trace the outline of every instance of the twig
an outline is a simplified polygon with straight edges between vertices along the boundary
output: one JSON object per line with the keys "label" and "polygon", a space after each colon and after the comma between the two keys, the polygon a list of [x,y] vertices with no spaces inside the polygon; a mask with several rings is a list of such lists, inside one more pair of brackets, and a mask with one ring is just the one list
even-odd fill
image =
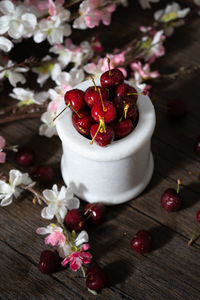
{"label": "twig", "polygon": [[1,119],[0,120],[0,124],[3,124],[12,122],[18,120],[26,119],[37,118],[41,117],[42,113],[44,113],[46,109],[43,108],[41,111],[37,112],[27,113],[23,114],[19,114],[7,116]]}

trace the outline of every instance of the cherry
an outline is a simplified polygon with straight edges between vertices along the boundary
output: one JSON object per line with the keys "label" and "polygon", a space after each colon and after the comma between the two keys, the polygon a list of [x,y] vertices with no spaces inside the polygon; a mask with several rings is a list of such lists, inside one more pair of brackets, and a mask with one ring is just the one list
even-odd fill
{"label": "cherry", "polygon": [[129,97],[136,103],[138,96],[136,95],[129,95],[132,94],[137,94],[137,93],[136,89],[129,85],[125,83],[123,83],[121,84],[116,87],[115,94],[117,96],[125,97]]}
{"label": "cherry", "polygon": [[168,107],[168,113],[169,117],[173,119],[174,120],[179,120],[186,116],[187,111],[185,103],[182,100],[178,99],[174,99],[170,101],[169,100]]}
{"label": "cherry", "polygon": [[114,133],[113,129],[109,126],[106,126],[106,129],[102,130],[100,126],[100,124],[93,124],[90,130],[90,135],[91,135],[93,139],[92,142],[90,143],[93,143],[93,140],[100,146],[104,147],[105,146],[111,143],[114,139]]}
{"label": "cherry", "polygon": [[82,109],[85,106],[84,93],[82,90],[77,89],[73,89],[71,90],[66,92],[64,97],[66,105],[68,105],[74,112],[74,110],[78,111]]}
{"label": "cherry", "polygon": [[84,135],[89,135],[92,124],[94,124],[94,120],[93,120],[89,111],[84,110],[80,110],[79,112],[79,116],[75,113],[73,113],[72,117],[72,121],[73,125],[79,133],[83,134]]}
{"label": "cherry", "polygon": [[[189,246],[199,237],[199,232],[200,230],[199,223],[196,227],[196,229],[188,243],[188,247]],[[199,209],[196,214],[196,218],[197,222],[199,222],[200,224],[200,209]]]}
{"label": "cherry", "polygon": [[100,78],[101,86],[107,88],[111,88],[117,85],[122,83],[124,81],[124,77],[122,72],[118,69],[113,69],[108,71],[107,71],[102,74]]}
{"label": "cherry", "polygon": [[104,119],[105,123],[109,123],[113,121],[116,117],[116,110],[114,104],[110,101],[105,101],[104,103],[104,107],[103,107],[101,102],[97,103],[98,104],[93,105],[91,112],[92,118],[97,122],[99,122],[99,117],[102,117]]}
{"label": "cherry", "polygon": [[90,216],[91,220],[93,224],[97,225],[103,222],[105,218],[106,210],[105,206],[103,204],[99,203],[96,203],[92,204],[87,204],[85,207],[85,214]]}
{"label": "cherry", "polygon": [[131,118],[135,117],[135,116],[137,112],[137,107],[134,101],[132,101],[132,99],[128,97],[116,96],[114,99],[114,103],[119,117],[125,117],[125,119],[127,118]]}
{"label": "cherry", "polygon": [[178,211],[181,207],[182,201],[181,196],[180,198],[179,193],[181,183],[179,178],[177,181],[177,190],[170,188],[165,191],[161,197],[161,204],[164,209],[168,211],[175,212],[173,211]]}
{"label": "cherry", "polygon": [[24,167],[27,167],[33,164],[34,158],[35,155],[33,150],[31,148],[23,146],[19,148],[17,153],[16,156],[16,162],[20,165]]}
{"label": "cherry", "polygon": [[139,120],[139,111],[137,107],[136,106],[136,111],[134,117],[132,118],[132,122],[134,129],[137,125]]}
{"label": "cherry", "polygon": [[195,145],[195,149],[197,154],[200,154],[200,136],[199,136],[196,141]]}
{"label": "cherry", "polygon": [[106,101],[107,100],[109,95],[108,90],[99,86],[92,86],[88,88],[85,93],[85,101],[88,105],[90,108],[95,104],[101,102],[99,91],[98,89],[100,89],[103,100],[104,101]]}
{"label": "cherry", "polygon": [[78,232],[86,228],[86,223],[80,210],[78,209],[73,209],[69,211],[68,212],[65,217],[64,222],[66,226],[66,227],[69,231],[76,230],[74,231]]}
{"label": "cherry", "polygon": [[41,254],[40,259],[39,266],[38,264],[38,269],[44,274],[51,274],[60,270],[62,267],[61,263],[62,259],[61,259],[56,251],[44,250]]}
{"label": "cherry", "polygon": [[137,232],[136,237],[131,241],[131,245],[134,251],[138,252],[139,253],[146,253],[152,251],[153,247],[153,240],[151,235],[148,231],[144,230],[140,230],[142,231]]}
{"label": "cherry", "polygon": [[48,186],[52,184],[54,179],[54,172],[51,166],[47,165],[41,165],[37,167],[32,171],[32,177],[33,179],[38,181],[41,184]]}
{"label": "cherry", "polygon": [[106,285],[107,282],[106,275],[103,269],[96,265],[88,267],[88,268],[86,272],[86,285],[89,289],[93,290],[98,291],[102,290]]}
{"label": "cherry", "polygon": [[122,138],[126,136],[132,132],[133,130],[133,125],[131,120],[130,119],[126,119],[119,122],[118,120],[118,122],[114,122],[112,125],[113,131],[114,129],[115,137],[118,138]]}
{"label": "cherry", "polygon": [[200,210],[198,210],[196,216],[197,221],[200,223]]}

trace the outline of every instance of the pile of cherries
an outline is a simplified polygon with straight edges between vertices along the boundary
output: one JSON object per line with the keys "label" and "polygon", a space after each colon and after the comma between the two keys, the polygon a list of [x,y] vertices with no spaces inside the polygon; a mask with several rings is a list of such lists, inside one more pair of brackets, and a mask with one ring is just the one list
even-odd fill
{"label": "pile of cherries", "polygon": [[85,92],[79,89],[73,89],[67,92],[64,97],[65,103],[73,111],[72,120],[73,125],[79,133],[89,138],[92,138],[91,144],[95,141],[98,145],[103,147],[109,144],[114,140],[117,140],[125,137],[131,133],[136,126],[139,118],[138,108],[136,104],[138,96],[136,89],[124,82],[124,77],[122,73],[119,69],[110,69],[109,63],[108,61],[109,70],[101,75],[100,80],[102,86],[96,86],[93,77],[92,80],[94,85],[89,87]]}

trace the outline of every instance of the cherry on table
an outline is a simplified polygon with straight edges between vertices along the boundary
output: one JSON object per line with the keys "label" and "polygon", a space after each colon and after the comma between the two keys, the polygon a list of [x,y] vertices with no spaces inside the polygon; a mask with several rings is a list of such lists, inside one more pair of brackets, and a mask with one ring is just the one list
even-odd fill
{"label": "cherry on table", "polygon": [[24,146],[19,148],[18,147],[18,151],[16,155],[16,162],[20,165],[24,167],[27,167],[33,164],[35,158],[35,154],[33,150],[29,147]]}
{"label": "cherry on table", "polygon": [[197,154],[200,154],[200,136],[199,136],[196,141],[195,144],[195,149]]}
{"label": "cherry on table", "polygon": [[103,289],[106,286],[107,280],[105,272],[103,269],[96,265],[92,266],[90,266],[86,271],[86,286],[90,289],[95,291],[99,291]]}
{"label": "cherry on table", "polygon": [[72,121],[73,125],[78,132],[84,135],[89,135],[90,133],[90,129],[92,125],[93,123],[94,125],[94,121],[93,119],[90,112],[87,110],[80,110],[79,112],[79,116],[75,113],[73,113],[72,117]]}
{"label": "cherry on table", "polygon": [[200,208],[197,212],[196,217],[197,221],[200,223]]}
{"label": "cherry on table", "polygon": [[133,125],[131,120],[129,119],[123,119],[125,120],[115,122],[112,124],[112,128],[113,128],[115,135],[116,138],[120,138],[119,139],[124,137],[130,134],[133,130]]}
{"label": "cherry on table", "polygon": [[88,204],[86,205],[84,211],[85,209],[85,214],[86,216],[90,216],[90,218],[93,224],[97,225],[101,223],[105,220],[106,210],[106,206],[101,203],[94,203],[92,204]]}
{"label": "cherry on table", "polygon": [[185,103],[180,99],[172,99],[168,104],[168,113],[169,117],[175,121],[177,121],[185,117],[186,113],[187,113],[187,109]]}
{"label": "cherry on table", "polygon": [[54,176],[54,172],[51,166],[47,165],[39,165],[39,166],[33,169],[32,174],[32,178],[37,181],[41,184],[45,185],[46,186],[51,186],[49,185],[53,184]]}
{"label": "cherry on table", "polygon": [[136,237],[132,239],[131,244],[132,249],[137,252],[143,254],[143,253],[147,253],[153,250],[153,239],[150,233],[151,232],[149,232],[145,230],[141,230],[136,233]]}
{"label": "cherry on table", "polygon": [[58,271],[62,269],[62,265],[61,264],[62,260],[59,256],[57,252],[58,251],[44,250],[41,254],[40,259],[39,266],[38,264],[38,269],[44,274],[51,274]]}
{"label": "cherry on table", "polygon": [[82,214],[80,210],[78,209],[73,209],[69,211],[68,212],[65,217],[64,222],[66,226],[66,227],[69,231],[76,230],[74,231],[78,232],[86,228],[86,223]]}
{"label": "cherry on table", "polygon": [[78,89],[73,89],[71,90],[66,92],[64,97],[65,101],[65,104],[69,106],[73,111],[76,110],[77,112],[82,109],[85,105],[86,104],[84,98],[84,92],[82,90]]}

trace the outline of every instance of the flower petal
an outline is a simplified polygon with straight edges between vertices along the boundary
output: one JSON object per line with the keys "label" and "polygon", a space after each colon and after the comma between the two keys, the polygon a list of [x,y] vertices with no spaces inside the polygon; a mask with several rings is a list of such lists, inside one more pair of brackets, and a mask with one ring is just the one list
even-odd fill
{"label": "flower petal", "polygon": [[80,200],[78,198],[74,197],[74,198],[68,200],[67,203],[67,208],[70,210],[74,209],[78,209],[80,205]]}
{"label": "flower petal", "polygon": [[12,49],[13,45],[13,43],[8,39],[2,36],[0,36],[0,50],[3,50],[4,52],[8,52]]}
{"label": "flower petal", "polygon": [[0,4],[0,11],[4,14],[6,15],[12,13],[14,10],[14,4],[10,1],[1,1]]}
{"label": "flower petal", "polygon": [[9,25],[10,25],[9,28],[8,32],[9,36],[13,38],[13,39],[17,39],[21,38],[24,33],[24,28],[23,24],[18,21],[14,20],[12,20]]}
{"label": "flower petal", "polygon": [[13,200],[13,196],[9,194],[10,195],[5,196],[1,201],[1,204],[0,205],[3,206],[7,206],[11,204]]}
{"label": "flower petal", "polygon": [[85,231],[81,231],[78,235],[75,241],[75,245],[78,247],[83,244],[88,242],[89,241],[89,237],[87,232]]}

